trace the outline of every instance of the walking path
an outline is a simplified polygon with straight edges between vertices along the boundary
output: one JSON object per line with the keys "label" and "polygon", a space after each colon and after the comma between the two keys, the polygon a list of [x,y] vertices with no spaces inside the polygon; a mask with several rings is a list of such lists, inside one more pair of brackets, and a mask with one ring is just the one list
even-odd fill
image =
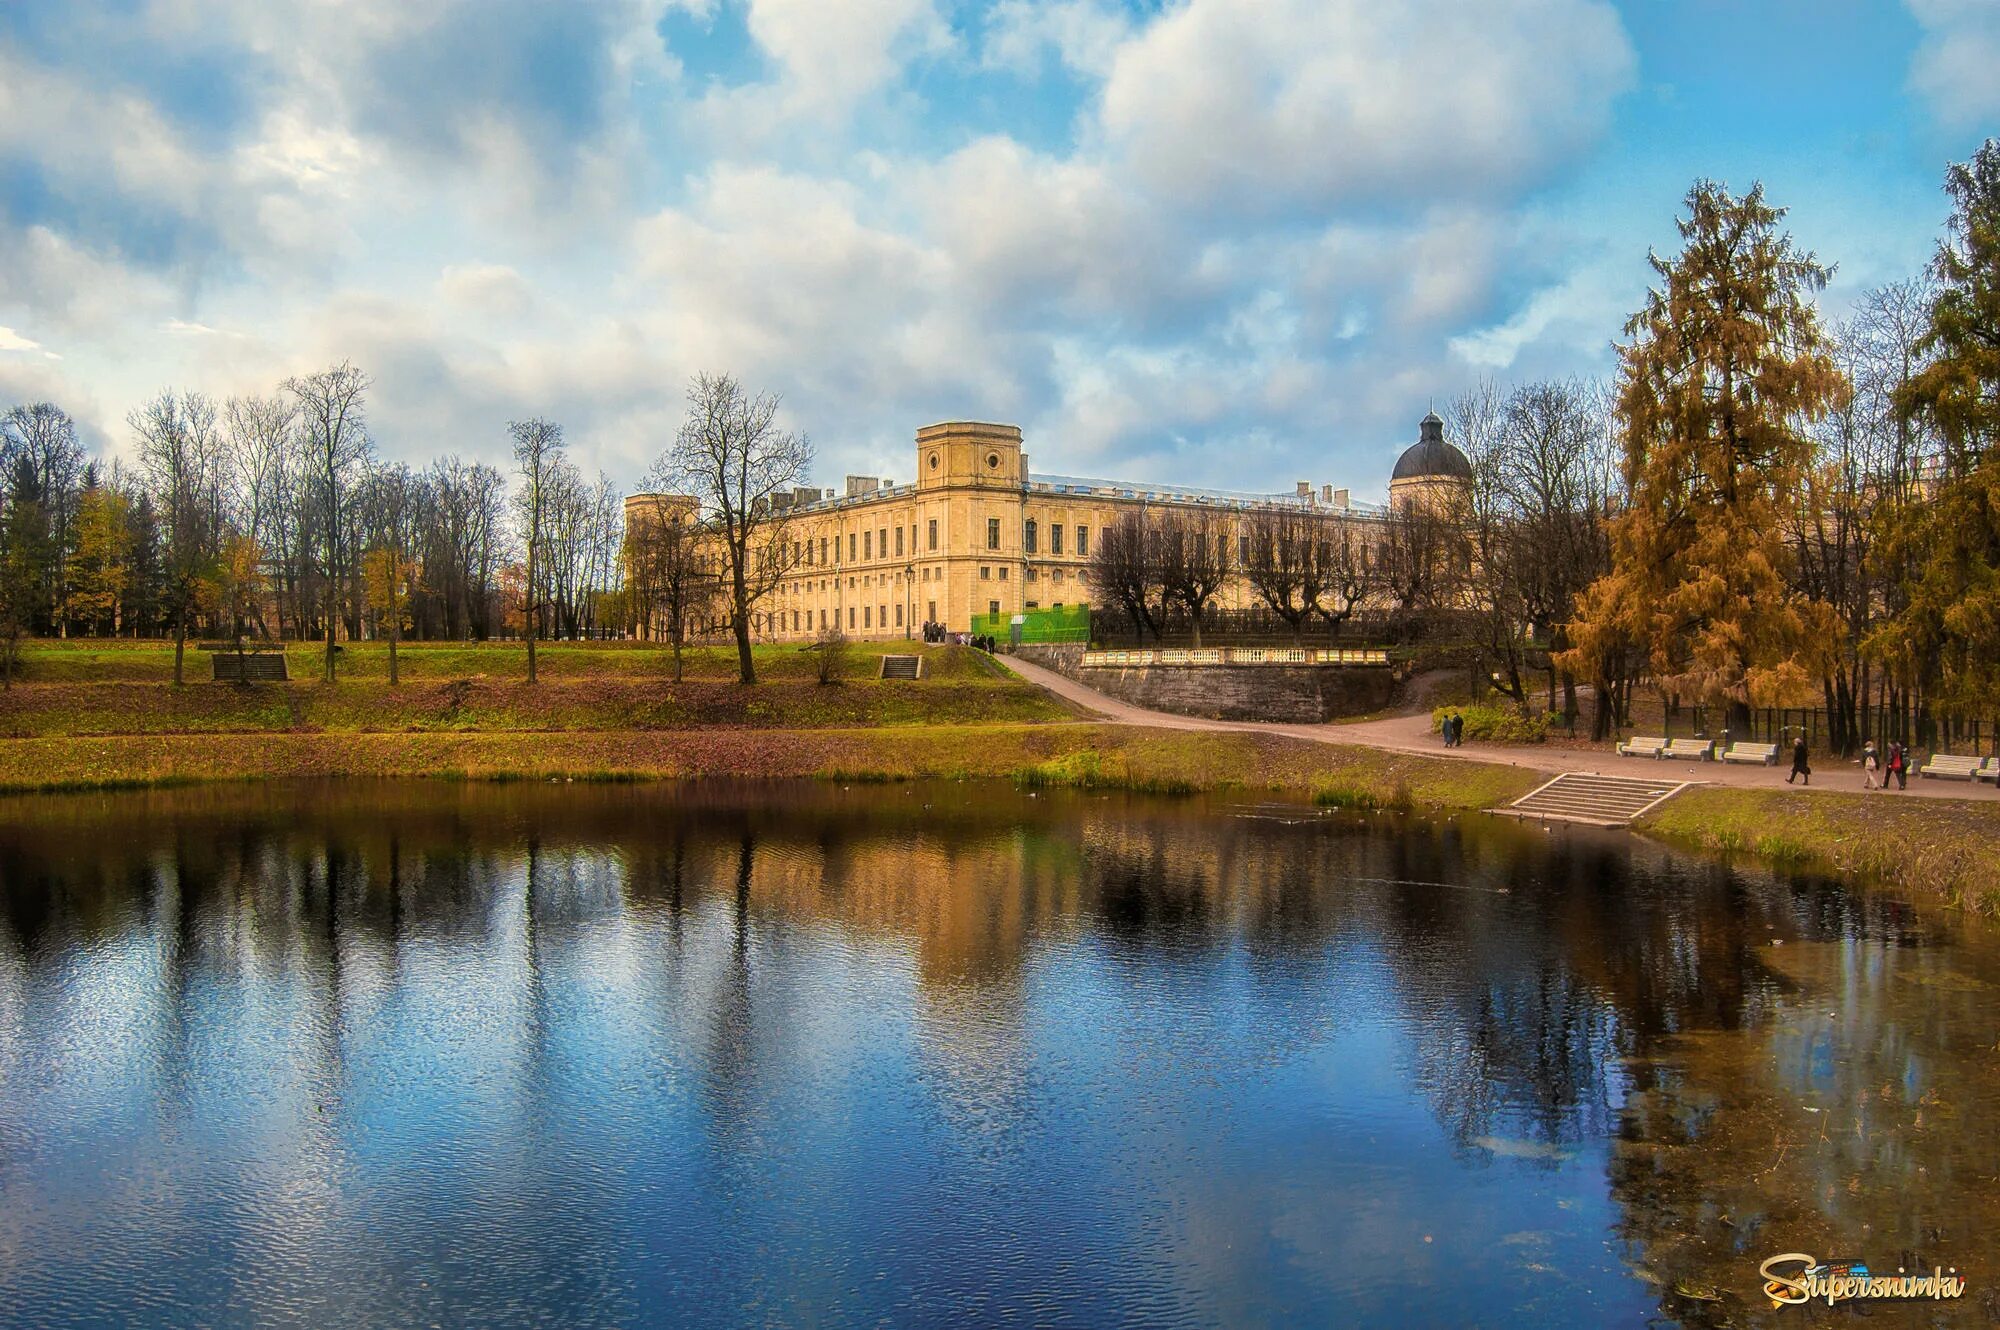
{"label": "walking path", "polygon": [[[1789,762],[1770,767],[1718,763],[1622,758],[1606,750],[1474,743],[1447,749],[1431,730],[1428,713],[1346,723],[1312,724],[1212,720],[1151,710],[1124,702],[1017,656],[998,656],[993,658],[1017,675],[1110,722],[1155,728],[1277,734],[1315,742],[1354,746],[1406,754],[1520,767],[1549,773],[1582,772],[1657,780],[1674,780],[1746,788],[1784,788]],[[1994,785],[1918,778],[1913,774],[1906,790],[1890,790],[1889,797],[2000,800]],[[1813,785],[1789,787],[1808,791],[1863,792],[1863,775],[1859,763],[1818,755]]]}

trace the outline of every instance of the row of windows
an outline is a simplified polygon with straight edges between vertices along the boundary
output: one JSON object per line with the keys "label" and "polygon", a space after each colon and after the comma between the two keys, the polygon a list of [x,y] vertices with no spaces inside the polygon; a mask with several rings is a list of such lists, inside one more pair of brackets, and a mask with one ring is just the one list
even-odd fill
{"label": "row of windows", "polygon": [[[846,562],[905,556],[907,530],[907,551],[916,553],[918,539],[917,526],[905,528],[899,525],[893,528],[883,527],[857,533],[847,532]],[[815,543],[810,539],[792,542],[792,561],[795,566],[825,565],[830,561],[840,561],[839,536],[823,537]],[[927,524],[926,548],[934,553],[939,547],[938,520],[930,519]]]}
{"label": "row of windows", "polygon": [[[847,607],[847,628],[891,627],[891,605]],[[791,632],[809,631],[814,628],[813,611],[791,610],[790,615]],[[893,627],[904,627],[904,610],[901,604],[893,606]],[[829,610],[823,608],[818,611],[817,627],[823,631],[830,626]],[[839,627],[839,612],[836,608],[831,615],[831,626]],[[777,622],[779,629],[783,627],[783,615],[780,611]],[[930,603],[931,615],[935,618],[935,601]]]}
{"label": "row of windows", "polygon": [[[881,527],[867,531],[847,533],[846,562],[906,556],[906,539],[910,554],[917,551],[917,527]],[[839,536],[818,538],[817,545],[810,539],[792,542],[792,562],[794,566],[823,566],[840,558]],[[1030,518],[1023,526],[1023,552],[1030,554],[1040,553],[1040,523]],[[1061,524],[1048,525],[1048,554],[1058,556],[1065,554],[1065,527]],[[1081,524],[1073,526],[1074,554],[1079,558],[1089,556],[1089,529]],[[1001,518],[987,518],[986,547],[994,551],[1001,547]],[[934,553],[939,547],[938,520],[929,519],[925,535],[925,551]],[[1244,556],[1247,561],[1247,543]]]}
{"label": "row of windows", "polygon": [[[1023,525],[1023,552],[1027,554],[1039,554],[1040,531],[1038,520],[1028,518]],[[1048,529],[1048,554],[1058,556],[1064,554],[1065,528],[1061,523],[1051,523]],[[1089,529],[1081,524],[1074,526],[1074,552],[1077,557],[1089,557]],[[1000,518],[989,518],[987,522],[987,548],[994,551],[1000,548]]]}

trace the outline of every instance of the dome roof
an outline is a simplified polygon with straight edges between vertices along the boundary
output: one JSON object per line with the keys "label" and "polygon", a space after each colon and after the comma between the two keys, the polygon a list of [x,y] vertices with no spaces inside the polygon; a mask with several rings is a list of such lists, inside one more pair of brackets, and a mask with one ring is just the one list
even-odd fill
{"label": "dome roof", "polygon": [[1472,467],[1465,455],[1443,438],[1443,421],[1432,411],[1420,421],[1420,439],[1401,454],[1392,472],[1392,481],[1444,478],[1468,480],[1472,478]]}

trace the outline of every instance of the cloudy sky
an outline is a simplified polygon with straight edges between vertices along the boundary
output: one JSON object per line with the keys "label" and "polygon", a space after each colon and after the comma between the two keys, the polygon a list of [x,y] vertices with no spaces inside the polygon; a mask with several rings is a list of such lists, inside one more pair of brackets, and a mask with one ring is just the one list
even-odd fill
{"label": "cloudy sky", "polygon": [[2000,126],[1999,0],[863,0],[0,0],[0,403],[49,397],[78,415],[98,449],[124,450],[129,407],[166,385],[224,393],[269,390],[286,374],[350,358],[374,375],[370,421],[383,453],[419,462],[446,451],[502,460],[507,419],[541,413],[565,424],[579,460],[633,482],[672,434],[690,372],[722,369],[784,396],[791,423],[816,439],[824,483],[852,470],[908,478],[916,427],[950,417],[1019,422],[1038,470],[1277,489],[1302,478],[1376,489],[1425,408],[1479,378],[1601,372],[1691,180],[1763,181],[1802,241],[1839,267],[1828,309],[1925,263],[1947,211],[1940,174]]}

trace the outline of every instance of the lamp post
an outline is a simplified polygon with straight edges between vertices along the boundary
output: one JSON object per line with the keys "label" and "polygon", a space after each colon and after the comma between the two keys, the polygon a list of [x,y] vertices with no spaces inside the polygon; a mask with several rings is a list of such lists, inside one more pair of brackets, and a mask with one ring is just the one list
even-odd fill
{"label": "lamp post", "polygon": [[914,594],[915,566],[913,561],[906,564],[903,573],[905,584],[906,609],[905,618],[905,633],[906,641],[912,638],[914,612]]}

